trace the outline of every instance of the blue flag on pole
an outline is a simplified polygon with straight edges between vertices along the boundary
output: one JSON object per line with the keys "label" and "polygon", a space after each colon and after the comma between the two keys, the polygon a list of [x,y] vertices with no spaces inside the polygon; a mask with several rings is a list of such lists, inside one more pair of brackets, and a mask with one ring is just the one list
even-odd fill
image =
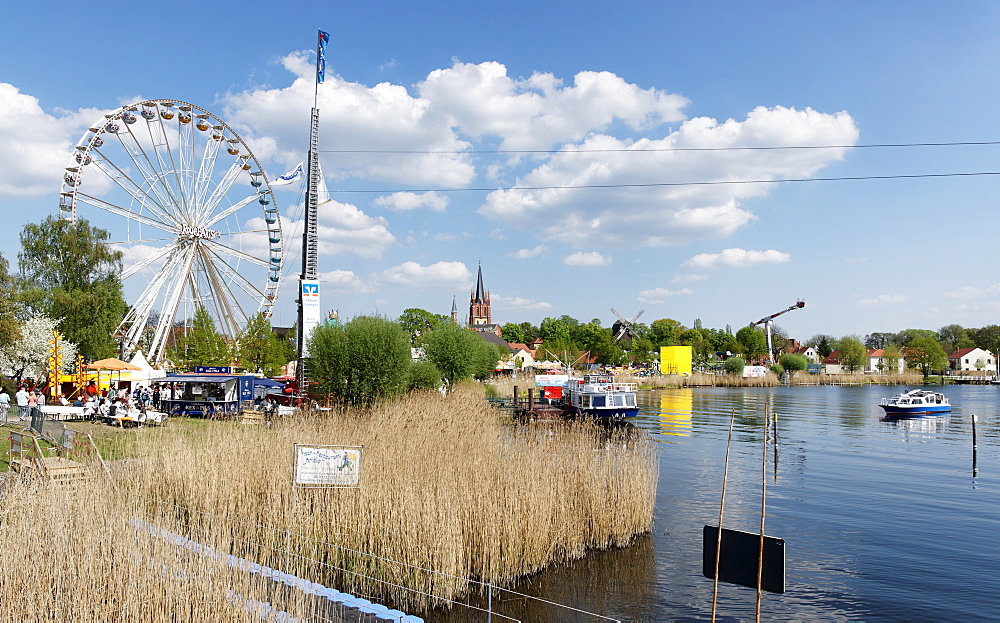
{"label": "blue flag on pole", "polygon": [[326,46],[329,40],[329,34],[319,29],[318,34],[317,61],[317,83],[324,83],[325,73],[325,52]]}

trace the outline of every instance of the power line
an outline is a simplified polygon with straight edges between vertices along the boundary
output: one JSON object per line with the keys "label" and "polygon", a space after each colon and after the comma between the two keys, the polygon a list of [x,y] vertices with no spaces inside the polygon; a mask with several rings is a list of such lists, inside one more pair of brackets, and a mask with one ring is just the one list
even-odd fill
{"label": "power line", "polygon": [[798,178],[763,180],[718,180],[712,181],[617,184],[554,185],[548,186],[482,187],[420,189],[329,189],[329,193],[350,193],[359,194],[366,193],[389,194],[400,192],[422,193],[437,192],[441,193],[462,192],[491,192],[499,190],[520,191],[577,189],[655,188],[662,187],[705,186],[732,184],[775,184],[791,182],[854,181],[865,180],[880,180],[991,176],[1000,175],[1000,171],[994,172],[982,172],[892,175],[827,177],[819,178]]}
{"label": "power line", "polygon": [[561,149],[537,150],[364,150],[319,150],[323,153],[356,154],[438,155],[445,154],[545,154],[568,153],[620,153],[667,152],[759,151],[778,150],[850,149],[967,146],[985,146],[1000,145],[1000,141],[968,141],[960,142],[889,143],[826,145],[747,146],[715,147],[675,147],[653,148],[579,149],[565,151]]}

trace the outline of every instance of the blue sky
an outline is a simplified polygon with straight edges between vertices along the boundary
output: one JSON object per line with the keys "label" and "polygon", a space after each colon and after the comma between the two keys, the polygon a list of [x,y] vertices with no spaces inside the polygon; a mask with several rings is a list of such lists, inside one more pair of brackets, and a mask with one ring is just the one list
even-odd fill
{"label": "blue sky", "polygon": [[[374,313],[394,317],[411,306],[447,315],[454,296],[463,316],[480,262],[498,323],[565,315],[612,324],[611,306],[629,316],[644,308],[643,322],[666,318],[732,330],[804,299],[806,308],[781,317],[777,323],[798,339],[961,324],[970,328],[999,323],[997,176],[748,184],[621,187],[630,184],[1000,172],[1000,146],[902,147],[750,151],[717,148],[1000,141],[996,110],[1000,5],[987,2],[784,3],[510,2],[490,4],[304,2],[291,11],[273,4],[176,3],[128,8],[109,3],[73,4],[43,13],[23,5],[5,12],[5,36],[0,42],[0,215],[0,252],[15,265],[20,228],[56,212],[61,179],[75,143],[106,112],[150,97],[185,100],[212,112],[241,133],[272,179],[303,161],[307,140],[316,29],[330,32],[326,80],[320,92],[322,164],[332,199],[320,214],[323,309],[339,309],[343,317]],[[297,185],[275,190],[287,240],[294,240],[303,199]],[[294,289],[285,286],[275,312],[275,325],[294,322]],[[119,218],[87,206],[80,215],[113,231],[121,230]],[[510,187],[605,185],[611,188],[510,191]],[[290,247],[286,283],[292,286],[299,263]],[[142,273],[126,284],[132,298],[141,290]]]}

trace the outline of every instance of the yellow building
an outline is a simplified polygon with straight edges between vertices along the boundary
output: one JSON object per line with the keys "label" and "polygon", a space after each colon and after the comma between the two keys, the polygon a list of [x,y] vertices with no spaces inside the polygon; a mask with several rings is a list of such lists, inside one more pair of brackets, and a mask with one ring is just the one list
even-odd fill
{"label": "yellow building", "polygon": [[693,355],[692,348],[689,344],[688,346],[664,346],[660,348],[660,369],[662,374],[677,374],[690,375],[692,372],[692,359]]}

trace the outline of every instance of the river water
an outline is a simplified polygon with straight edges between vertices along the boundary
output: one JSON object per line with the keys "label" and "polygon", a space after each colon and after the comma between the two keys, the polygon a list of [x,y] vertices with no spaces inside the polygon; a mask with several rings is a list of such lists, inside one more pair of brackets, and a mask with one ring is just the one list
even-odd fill
{"label": "river water", "polygon": [[[760,522],[765,412],[776,416],[775,432],[768,437],[765,534],[785,540],[785,594],[764,593],[762,620],[812,620],[967,621],[1000,619],[1000,489],[997,485],[1000,468],[1000,386],[949,386],[942,388],[954,407],[950,415],[885,422],[878,401],[903,388],[879,386],[801,386],[768,388],[701,388],[640,392],[641,413],[634,425],[651,433],[659,444],[660,475],[653,532],[631,547],[592,554],[575,563],[553,568],[521,583],[516,590],[615,619],[650,621],[710,620],[714,582],[702,576],[702,529],[718,522],[730,418],[735,413],[723,527],[758,533]],[[754,620],[756,590],[720,583],[716,618],[721,621]],[[516,608],[509,596],[494,601],[498,613],[510,606],[509,614],[523,620],[595,621],[600,619],[560,608],[535,605]],[[973,454],[973,415],[977,416],[978,450]]]}

